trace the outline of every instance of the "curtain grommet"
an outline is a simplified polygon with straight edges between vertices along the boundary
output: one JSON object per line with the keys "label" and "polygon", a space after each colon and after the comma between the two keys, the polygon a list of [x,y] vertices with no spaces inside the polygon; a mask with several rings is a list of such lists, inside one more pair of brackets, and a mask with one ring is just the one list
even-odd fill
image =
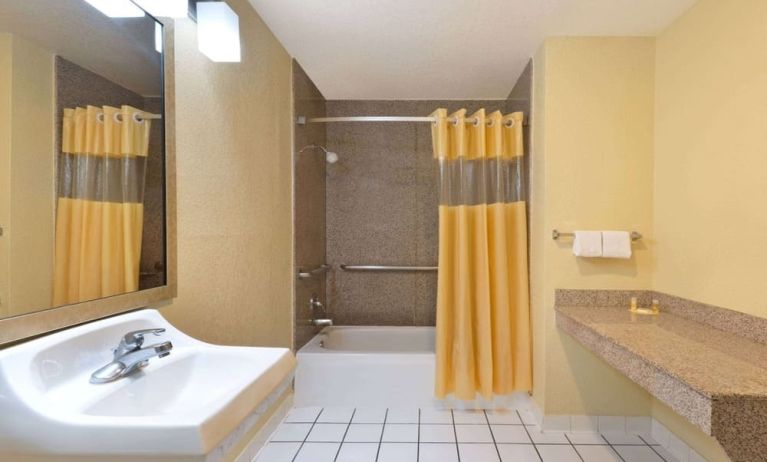
{"label": "curtain grommet", "polygon": [[506,121],[504,125],[508,128],[509,128],[513,127],[515,122],[514,121],[513,119],[508,119],[510,120]]}

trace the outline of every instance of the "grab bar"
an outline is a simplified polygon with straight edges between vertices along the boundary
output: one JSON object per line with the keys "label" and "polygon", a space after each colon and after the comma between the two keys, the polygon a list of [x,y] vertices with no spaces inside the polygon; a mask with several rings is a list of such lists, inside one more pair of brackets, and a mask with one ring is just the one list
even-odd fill
{"label": "grab bar", "polygon": [[299,267],[298,274],[298,279],[307,279],[312,277],[315,275],[321,274],[327,271],[331,267],[327,264],[323,264],[306,272]]}
{"label": "grab bar", "polygon": [[352,265],[340,264],[340,268],[345,271],[369,271],[373,272],[377,271],[382,272],[404,272],[413,271],[418,272],[437,271],[438,267],[436,266],[411,266],[395,265],[391,266],[387,265]]}

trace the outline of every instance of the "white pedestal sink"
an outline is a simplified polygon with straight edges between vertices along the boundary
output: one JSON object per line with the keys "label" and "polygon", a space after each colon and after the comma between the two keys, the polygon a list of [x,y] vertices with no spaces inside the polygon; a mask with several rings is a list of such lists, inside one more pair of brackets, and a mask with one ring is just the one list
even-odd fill
{"label": "white pedestal sink", "polygon": [[[253,413],[262,401],[291,375],[295,362],[292,352],[284,348],[258,348],[217,346],[198,341],[177,330],[155,310],[143,310],[75,327],[0,351],[0,460],[53,460],[91,458],[95,460],[167,458],[174,460],[194,460],[209,453],[247,417]],[[112,360],[112,351],[126,332],[155,327],[165,328],[166,332],[159,337],[147,336],[145,345],[170,340],[174,347],[170,355],[164,358],[153,358],[147,367],[135,374],[107,384],[89,384],[90,373]]]}

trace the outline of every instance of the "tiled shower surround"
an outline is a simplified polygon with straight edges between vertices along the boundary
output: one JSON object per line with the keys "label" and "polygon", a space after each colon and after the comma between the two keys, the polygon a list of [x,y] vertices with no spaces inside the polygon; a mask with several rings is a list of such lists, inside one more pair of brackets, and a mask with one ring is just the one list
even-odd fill
{"label": "tiled shower surround", "polygon": [[[295,151],[309,144],[320,144],[337,153],[340,159],[334,164],[325,164],[323,153],[316,151],[295,156],[295,201],[296,269],[316,267],[324,261],[332,267],[327,275],[297,281],[295,348],[301,348],[317,330],[305,322],[309,314],[308,301],[312,293],[319,293],[336,325],[435,325],[437,272],[357,272],[340,270],[340,265],[401,265],[436,266],[438,241],[438,167],[432,154],[431,129],[428,123],[341,123],[296,125]],[[509,99],[485,101],[399,101],[325,100],[298,64],[294,63],[295,116],[427,116],[440,106],[452,111],[464,108],[470,113],[480,108],[505,112],[522,111],[529,116],[529,70],[522,76]]]}

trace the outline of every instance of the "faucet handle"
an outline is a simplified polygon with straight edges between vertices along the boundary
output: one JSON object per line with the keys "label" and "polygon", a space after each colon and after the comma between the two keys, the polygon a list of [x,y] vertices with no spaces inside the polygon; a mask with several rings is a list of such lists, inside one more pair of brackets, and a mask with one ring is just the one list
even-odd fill
{"label": "faucet handle", "polygon": [[124,345],[133,348],[138,348],[142,346],[144,341],[144,336],[150,334],[157,336],[165,332],[166,328],[152,328],[148,329],[144,329],[140,330],[132,331],[124,335],[122,342]]}

